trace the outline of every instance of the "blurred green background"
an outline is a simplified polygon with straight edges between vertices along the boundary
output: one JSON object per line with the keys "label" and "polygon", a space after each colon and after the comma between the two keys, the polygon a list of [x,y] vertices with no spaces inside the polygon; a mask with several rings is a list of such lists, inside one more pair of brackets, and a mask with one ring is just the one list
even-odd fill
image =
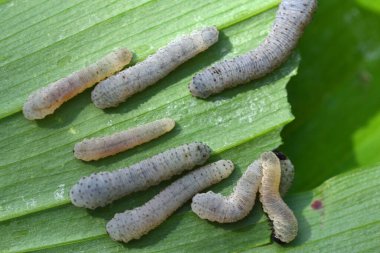
{"label": "blurred green background", "polygon": [[303,180],[296,180],[293,190],[297,191],[311,189],[330,177],[354,168],[371,165],[379,161],[380,139],[380,82],[380,1],[361,0],[357,1],[323,1],[319,1],[319,7],[313,22],[308,28],[300,44],[300,51],[302,58],[297,76],[293,78],[288,85],[289,101],[296,119],[287,126],[282,134],[284,141],[283,149],[293,160],[297,167],[306,168],[296,174]]}
{"label": "blurred green background", "polygon": [[[264,39],[272,23],[280,0],[192,1],[181,0],[89,1],[0,0],[0,252],[28,252],[32,251],[55,252],[255,252],[378,252],[380,231],[380,197],[378,193],[380,176],[380,0],[321,0],[312,22],[307,28],[295,53],[281,68],[263,79],[225,92],[206,101],[192,98],[185,89],[193,74],[216,61],[249,51]],[[105,232],[104,225],[114,214],[143,204],[169,183],[164,183],[145,192],[134,194],[100,210],[88,211],[73,207],[69,202],[67,192],[78,179],[95,171],[112,170],[129,165],[171,147],[195,140],[207,142],[215,151],[211,160],[232,159],[237,168],[230,178],[211,189],[227,195],[249,163],[256,159],[261,152],[278,147],[290,157],[297,169],[294,185],[285,200],[294,211],[299,221],[299,236],[290,245],[282,246],[270,241],[271,228],[258,203],[247,218],[234,224],[220,225],[201,220],[192,213],[188,203],[158,228],[139,240],[124,244],[111,241]],[[209,50],[186,63],[156,85],[137,95],[116,109],[100,111],[92,105],[87,91],[62,106],[55,114],[37,122],[26,121],[19,110],[30,92],[93,62],[114,48],[126,45],[135,52],[134,63],[140,61],[177,36],[204,25],[216,25],[221,30],[220,41]],[[84,163],[76,160],[71,156],[74,143],[86,137],[104,135],[156,119],[161,117],[172,117],[178,122],[174,131],[157,140],[116,156],[92,163]],[[311,207],[315,200],[322,201],[322,209],[316,210]]]}

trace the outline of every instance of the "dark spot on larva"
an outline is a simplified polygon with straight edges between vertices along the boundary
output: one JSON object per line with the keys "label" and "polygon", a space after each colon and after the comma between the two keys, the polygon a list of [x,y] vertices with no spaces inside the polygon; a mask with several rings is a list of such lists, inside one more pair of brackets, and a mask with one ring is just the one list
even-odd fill
{"label": "dark spot on larva", "polygon": [[312,204],[311,205],[312,209],[317,210],[319,210],[323,208],[323,204],[321,200],[314,200]]}

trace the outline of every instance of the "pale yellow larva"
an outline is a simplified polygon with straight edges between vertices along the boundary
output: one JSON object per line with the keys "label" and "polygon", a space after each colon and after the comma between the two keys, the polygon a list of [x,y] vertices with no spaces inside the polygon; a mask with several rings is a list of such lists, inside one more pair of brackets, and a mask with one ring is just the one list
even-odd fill
{"label": "pale yellow larva", "polygon": [[162,223],[175,211],[187,201],[195,194],[229,176],[232,172],[234,168],[233,163],[227,160],[220,160],[220,161],[213,163],[191,172],[174,182],[149,201],[142,206],[132,210],[128,210],[123,213],[116,214],[113,219],[108,222],[106,228],[108,233],[113,240],[127,242],[133,239],[138,239],[142,236],[158,226]]}
{"label": "pale yellow larva", "polygon": [[41,119],[50,114],[51,114],[65,102],[107,77],[120,70],[132,60],[132,54],[127,48],[120,48],[110,53],[95,63],[70,75],[33,92],[28,98],[23,107],[23,114],[28,120]]}
{"label": "pale yellow larva", "polygon": [[296,218],[292,211],[282,199],[279,190],[281,175],[280,161],[274,153],[270,152],[266,152],[261,155],[263,179],[259,189],[260,195],[260,200],[262,203],[264,211],[272,222],[273,223],[274,237],[284,243],[289,243],[296,238],[298,231],[298,223]]}
{"label": "pale yellow larva", "polygon": [[72,188],[70,192],[70,197],[72,202],[75,206],[93,209],[104,206],[122,197],[135,192],[144,190],[165,180],[167,180],[174,176],[182,173],[206,162],[212,151],[208,145],[198,142],[186,144],[168,150],[125,168],[110,172],[104,172],[94,173],[87,177],[82,177]]}
{"label": "pale yellow larva", "polygon": [[141,91],[157,82],[186,61],[208,48],[218,41],[218,31],[215,26],[203,28],[195,31],[190,34],[178,38],[174,40],[143,61],[99,83],[94,89],[92,93],[92,100],[96,107],[104,109],[104,108],[115,107],[134,94]]}
{"label": "pale yellow larva", "polygon": [[222,91],[264,76],[280,66],[288,57],[296,46],[299,39],[303,33],[304,29],[310,21],[317,5],[317,0],[283,0],[281,3],[271,30],[266,39],[255,49],[243,55],[227,60],[219,62],[195,75],[189,85],[189,89],[192,95],[197,97],[204,98]]}
{"label": "pale yellow larva", "polygon": [[74,145],[74,156],[79,159],[86,161],[96,160],[113,155],[150,141],[172,130],[175,125],[175,121],[169,118],[165,118],[152,122],[117,133],[108,136],[86,139]]}
{"label": "pale yellow larva", "polygon": [[[225,196],[210,191],[206,193],[197,194],[193,197],[191,206],[194,213],[196,213],[200,218],[221,223],[231,223],[242,219],[248,215],[252,209],[255,203],[257,193],[262,180],[262,171],[261,160],[257,159],[251,164],[250,164],[245,172],[238,181],[231,195]],[[281,169],[282,173],[281,184],[281,195],[285,195],[291,184],[294,176],[294,168],[291,162],[282,153],[278,152],[276,154],[281,160]]]}

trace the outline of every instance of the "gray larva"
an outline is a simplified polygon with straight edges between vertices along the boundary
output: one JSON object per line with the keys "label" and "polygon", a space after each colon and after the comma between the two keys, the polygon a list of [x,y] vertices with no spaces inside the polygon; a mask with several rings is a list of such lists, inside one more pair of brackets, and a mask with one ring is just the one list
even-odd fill
{"label": "gray larva", "polygon": [[134,192],[143,190],[148,188],[183,172],[192,169],[196,166],[205,163],[211,154],[211,150],[206,144],[196,142],[183,145],[168,150],[131,166],[111,172],[106,172],[94,173],[87,177],[83,177],[72,188],[70,192],[70,197],[72,202],[75,206],[93,209],[109,204],[115,200]]}
{"label": "gray larva", "polygon": [[285,61],[295,47],[305,28],[310,21],[317,4],[317,0],[283,0],[281,3],[271,30],[265,41],[255,49],[244,55],[228,60],[219,62],[197,74],[193,78],[189,86],[189,89],[192,95],[202,98],[206,98],[211,95],[222,91],[225,89],[234,87],[262,77],[271,72]]}
{"label": "gray larva", "polygon": [[127,48],[121,48],[110,53],[95,63],[83,69],[57,81],[32,93],[28,98],[23,107],[23,114],[28,120],[41,119],[50,114],[51,114],[65,102],[107,77],[120,70],[132,60],[132,54]]}
{"label": "gray larva", "polygon": [[[249,166],[237,183],[232,194],[226,197],[220,194],[217,194],[211,191],[204,193],[198,194],[194,196],[191,205],[192,209],[200,218],[221,223],[231,223],[242,219],[248,215],[252,209],[255,203],[256,197],[262,178],[262,170],[261,161],[259,158]],[[291,160],[286,159],[281,161],[281,168],[282,172],[281,185],[281,195],[285,195],[291,184],[294,176],[294,168],[290,161]]]}
{"label": "gray larva", "polygon": [[127,242],[133,239],[139,239],[142,235],[146,234],[151,230],[155,228],[165,221],[169,216],[191,198],[196,193],[222,180],[230,175],[234,168],[233,163],[227,160],[220,160],[220,161],[213,163],[191,172],[174,182],[149,201],[142,206],[134,209],[125,211],[124,213],[116,214],[114,218],[108,222],[106,229],[112,239],[119,241]]}
{"label": "gray larva", "polygon": [[282,199],[279,192],[279,188],[281,177],[281,167],[279,160],[273,152],[266,152],[261,157],[263,171],[262,169],[263,177],[259,190],[260,194],[260,200],[262,203],[264,211],[266,212],[269,218],[273,222],[274,236],[276,238],[283,242],[288,243],[296,237],[298,232],[298,222],[292,211]]}
{"label": "gray larva", "polygon": [[102,109],[110,107],[116,107],[119,103],[123,102],[129,97],[155,83],[167,75],[181,64],[213,45],[218,39],[218,30],[214,27],[207,27],[202,29],[195,31],[189,35],[183,36],[173,41],[166,46],[160,49],[154,54],[150,56],[145,60],[99,83],[92,92],[92,100],[97,107]]}
{"label": "gray larva", "polygon": [[163,119],[152,122],[146,124],[104,137],[96,138],[86,139],[76,144],[74,148],[74,156],[79,159],[86,161],[95,160],[117,154],[118,153],[127,150],[156,138],[173,129],[175,125],[175,121],[168,118]]}

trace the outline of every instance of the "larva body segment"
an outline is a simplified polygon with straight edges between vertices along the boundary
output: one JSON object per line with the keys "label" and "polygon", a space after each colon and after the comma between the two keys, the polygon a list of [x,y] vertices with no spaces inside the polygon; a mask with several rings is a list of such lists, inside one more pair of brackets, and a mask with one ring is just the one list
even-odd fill
{"label": "larva body segment", "polygon": [[261,165],[259,160],[257,160],[249,166],[236,185],[232,194],[226,197],[220,194],[217,194],[211,191],[204,193],[197,194],[193,197],[191,207],[193,212],[197,214],[200,218],[221,223],[228,223],[235,222],[245,217],[251,210],[254,205],[256,196],[261,179]]}
{"label": "larva body segment", "polygon": [[282,64],[289,56],[296,45],[303,32],[304,28],[308,25],[316,8],[317,4],[317,0],[283,0],[279,6],[273,26],[266,39],[255,49],[244,55],[239,56],[232,59],[219,62],[195,75],[189,85],[189,89],[192,95],[201,98],[206,98],[211,95],[221,92],[225,89],[234,87],[262,77],[271,72]]}
{"label": "larva body segment", "polygon": [[[262,178],[262,171],[261,160],[257,159],[251,164],[250,164],[245,172],[238,181],[231,195],[225,196],[210,191],[206,193],[197,194],[193,197],[191,206],[194,213],[196,213],[200,218],[215,222],[224,223],[231,223],[242,219],[248,215],[252,209],[255,203],[256,197]],[[281,179],[281,195],[283,196],[290,187],[294,176],[294,168],[291,162],[285,157],[281,162],[281,169],[283,177]]]}
{"label": "larva body segment", "polygon": [[131,61],[133,55],[127,48],[121,48],[110,53],[95,63],[70,75],[33,92],[28,98],[23,107],[23,114],[28,120],[41,119],[50,114],[51,114],[65,102],[107,77],[120,70]]}
{"label": "larva body segment", "polygon": [[94,173],[87,177],[83,177],[72,188],[70,192],[70,197],[72,202],[75,206],[93,209],[107,205],[115,200],[134,192],[143,190],[148,188],[183,172],[192,169],[196,166],[205,163],[211,154],[211,150],[206,144],[195,142],[173,148],[133,165],[129,167],[111,172],[106,172]]}
{"label": "larva body segment", "polygon": [[279,188],[281,177],[280,161],[273,152],[267,152],[262,154],[261,158],[262,162],[263,174],[262,183],[259,189],[260,193],[260,200],[262,203],[264,211],[272,222],[273,223],[274,237],[282,242],[289,243],[296,238],[298,231],[298,222],[292,211],[282,199],[279,192]]}
{"label": "larva body segment", "polygon": [[191,172],[174,182],[149,201],[142,206],[134,209],[125,211],[124,213],[116,214],[114,218],[108,222],[106,228],[108,233],[113,240],[127,242],[133,239],[138,239],[142,236],[158,226],[162,223],[175,211],[191,198],[196,193],[216,183],[229,176],[232,172],[234,168],[233,163],[227,160],[220,160],[220,161],[213,163]]}
{"label": "larva body segment", "polygon": [[290,188],[293,182],[294,176],[294,167],[292,163],[289,159],[286,158],[283,160],[275,153],[280,160],[281,172],[281,179],[279,191],[281,196],[285,196],[288,191]]}
{"label": "larva body segment", "polygon": [[218,39],[218,30],[214,27],[208,27],[195,31],[189,35],[182,36],[173,41],[166,46],[160,49],[154,54],[150,56],[145,60],[99,83],[92,92],[92,100],[96,107],[104,109],[104,108],[115,107],[120,103],[125,101],[129,97],[139,92],[152,85],[167,75],[181,64],[213,45]]}
{"label": "larva body segment", "polygon": [[157,138],[167,132],[171,131],[175,125],[175,121],[168,118],[163,119],[152,122],[133,128],[107,136],[97,138],[85,139],[74,146],[74,156],[79,159],[86,161],[96,160],[113,155],[150,141],[151,140]]}

